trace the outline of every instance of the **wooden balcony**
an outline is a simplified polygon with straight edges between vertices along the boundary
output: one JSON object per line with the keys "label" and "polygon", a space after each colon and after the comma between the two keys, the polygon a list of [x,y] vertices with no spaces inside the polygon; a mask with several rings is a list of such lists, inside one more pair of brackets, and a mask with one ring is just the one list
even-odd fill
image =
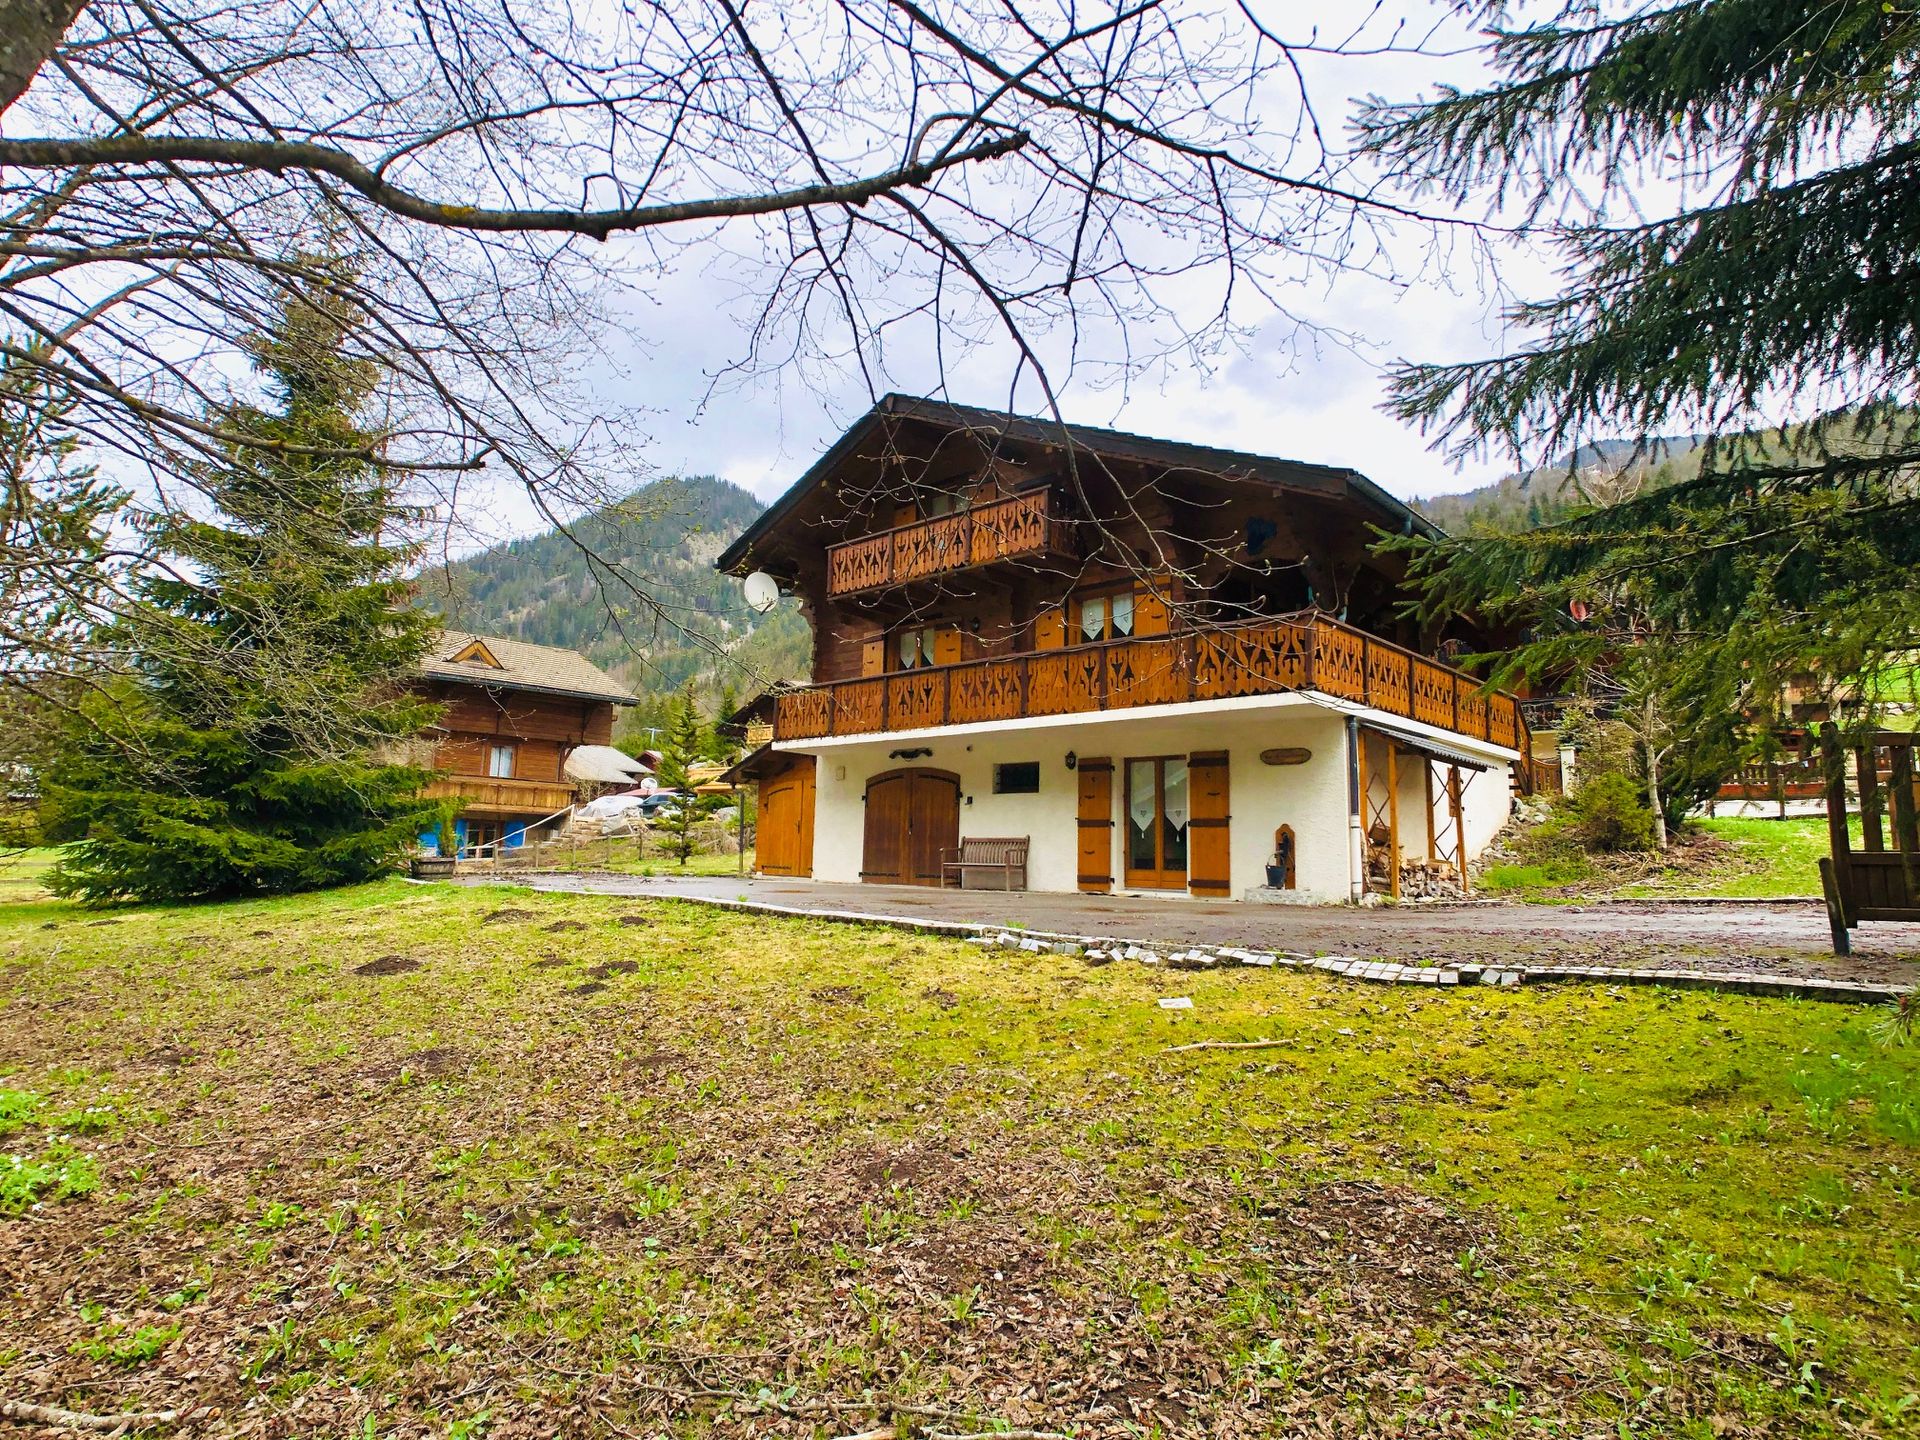
{"label": "wooden balcony", "polygon": [[570,783],[465,775],[445,775],[429,782],[422,793],[429,798],[458,798],[466,801],[463,813],[480,817],[497,816],[545,816],[566,808],[575,800],[574,788]]}
{"label": "wooden balcony", "polygon": [[827,553],[828,596],[836,597],[908,583],[1007,560],[1071,554],[1073,541],[1071,523],[1064,518],[1060,501],[1051,490],[1037,490],[948,515],[903,526],[831,546]]}
{"label": "wooden balcony", "polygon": [[777,697],[775,738],[784,741],[925,729],[961,724],[1311,690],[1361,703],[1400,717],[1525,753],[1529,739],[1514,696],[1483,693],[1474,678],[1316,613],[1135,639],[1129,639],[799,688]]}

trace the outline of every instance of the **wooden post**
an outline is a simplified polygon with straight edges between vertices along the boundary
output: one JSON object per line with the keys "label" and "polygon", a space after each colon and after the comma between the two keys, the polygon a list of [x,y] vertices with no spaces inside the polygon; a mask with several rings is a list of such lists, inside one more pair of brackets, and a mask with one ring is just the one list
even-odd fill
{"label": "wooden post", "polygon": [[1389,738],[1386,743],[1386,781],[1388,788],[1389,859],[1390,867],[1390,894],[1396,900],[1401,899],[1401,851],[1398,826],[1397,742]]}
{"label": "wooden post", "polygon": [[1858,780],[1863,832],[1863,851],[1878,854],[1885,849],[1882,830],[1882,807],[1877,774],[1876,747],[1873,739],[1870,735],[1854,751]]}
{"label": "wooden post", "polygon": [[1835,893],[1846,927],[1857,923],[1856,907],[1852,892],[1849,862],[1850,844],[1847,819],[1846,756],[1839,743],[1837,727],[1830,723],[1822,728],[1820,740],[1823,760],[1827,817]]}
{"label": "wooden post", "polygon": [[1422,766],[1425,802],[1427,837],[1427,858],[1430,863],[1437,861],[1437,836],[1434,818],[1433,769],[1431,760],[1423,757]]}
{"label": "wooden post", "polygon": [[1844,957],[1850,954],[1850,937],[1846,922],[1843,903],[1840,896],[1833,858],[1820,857],[1818,867],[1829,920],[1834,954]]}
{"label": "wooden post", "polygon": [[1467,863],[1460,772],[1457,764],[1449,764],[1447,791],[1451,821],[1454,831],[1456,867],[1463,895],[1467,893],[1468,887]]}
{"label": "wooden post", "polygon": [[[1891,764],[1890,779],[1895,846],[1902,856],[1904,891],[1910,903],[1920,892],[1920,880],[1915,873],[1920,864],[1920,817],[1916,816],[1912,738],[1902,736],[1890,742]],[[1842,890],[1849,903],[1849,918],[1857,921],[1855,910],[1857,899],[1850,890]]]}

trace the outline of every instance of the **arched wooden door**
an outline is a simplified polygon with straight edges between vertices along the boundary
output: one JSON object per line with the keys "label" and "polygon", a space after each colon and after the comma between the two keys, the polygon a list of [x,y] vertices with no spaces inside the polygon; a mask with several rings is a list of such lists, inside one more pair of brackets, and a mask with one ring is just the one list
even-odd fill
{"label": "arched wooden door", "polygon": [[813,866],[813,840],[815,797],[815,757],[803,756],[781,774],[760,782],[757,836],[757,867],[762,874],[809,879]]}
{"label": "arched wooden door", "polygon": [[942,851],[958,846],[959,780],[955,774],[938,770],[911,768],[885,772],[872,778],[866,788],[862,880],[868,883],[940,885]]}

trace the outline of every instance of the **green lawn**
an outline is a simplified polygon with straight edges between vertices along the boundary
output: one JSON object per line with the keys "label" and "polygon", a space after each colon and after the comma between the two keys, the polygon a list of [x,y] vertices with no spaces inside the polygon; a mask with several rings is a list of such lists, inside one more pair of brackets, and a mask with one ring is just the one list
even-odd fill
{"label": "green lawn", "polygon": [[[1820,895],[1818,860],[1829,852],[1825,817],[1803,818],[1714,818],[1691,821],[1688,834],[1708,843],[1679,845],[1665,866],[1652,856],[1621,856],[1603,860],[1577,856],[1491,868],[1482,881],[1482,890],[1508,899],[1562,901],[1609,896],[1619,898],[1674,898],[1715,897],[1763,899]],[[1849,823],[1855,845],[1860,842],[1861,820],[1853,815]]]}
{"label": "green lawn", "polygon": [[[651,902],[383,883],[327,896],[176,909],[92,912],[19,894],[0,908],[0,1186],[0,1396],[94,1411],[212,1404],[211,1433],[316,1436],[977,1434],[999,1425],[1076,1435],[1819,1436],[1912,1434],[1920,1400],[1920,1053],[1887,1044],[1874,1013],[1837,1006],[1645,989],[1399,991],[1282,972],[1181,973],[998,951],[916,935]],[[1200,1041],[1258,1041],[1259,1049],[1180,1049]]]}

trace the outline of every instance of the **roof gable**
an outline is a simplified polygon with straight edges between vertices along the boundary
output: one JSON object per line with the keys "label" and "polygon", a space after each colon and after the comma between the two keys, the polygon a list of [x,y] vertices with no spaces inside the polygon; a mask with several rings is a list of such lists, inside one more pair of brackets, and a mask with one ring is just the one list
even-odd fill
{"label": "roof gable", "polygon": [[813,465],[718,557],[715,568],[727,573],[741,573],[759,540],[769,535],[887,419],[915,420],[952,429],[987,433],[998,439],[1067,447],[1097,456],[1355,499],[1379,513],[1386,528],[1437,536],[1443,533],[1417,512],[1356,470],[1129,433],[890,393],[850,426]]}
{"label": "roof gable", "polygon": [[578,651],[444,629],[421,663],[421,674],[430,679],[628,705],[636,703],[636,696]]}

